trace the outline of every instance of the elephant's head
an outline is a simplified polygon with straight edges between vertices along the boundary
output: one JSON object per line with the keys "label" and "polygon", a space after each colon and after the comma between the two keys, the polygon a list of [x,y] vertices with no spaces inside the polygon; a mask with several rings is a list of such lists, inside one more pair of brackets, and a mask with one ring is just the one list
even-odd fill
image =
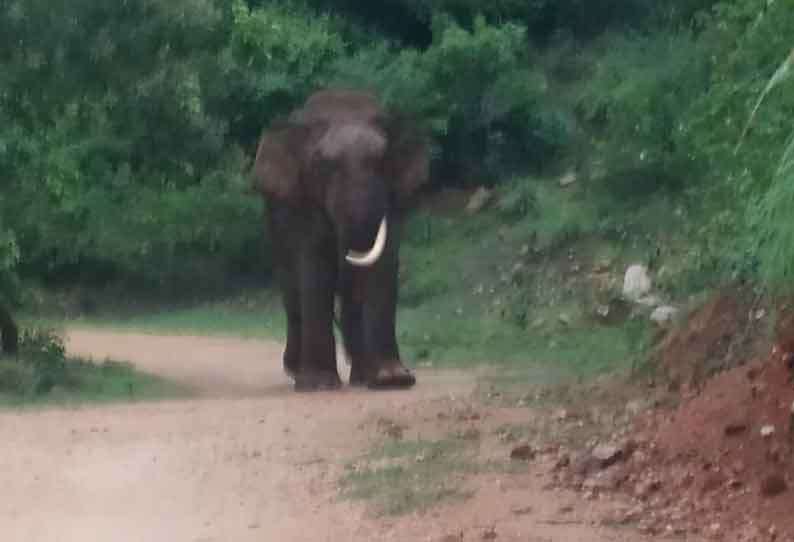
{"label": "elephant's head", "polygon": [[287,121],[271,128],[260,140],[254,167],[255,184],[258,191],[275,202],[307,209],[322,209],[333,225],[336,235],[349,263],[359,266],[371,266],[378,260],[386,244],[388,233],[388,217],[391,211],[404,207],[429,176],[427,144],[413,123],[384,112],[370,94],[356,91],[324,91],[316,94]]}

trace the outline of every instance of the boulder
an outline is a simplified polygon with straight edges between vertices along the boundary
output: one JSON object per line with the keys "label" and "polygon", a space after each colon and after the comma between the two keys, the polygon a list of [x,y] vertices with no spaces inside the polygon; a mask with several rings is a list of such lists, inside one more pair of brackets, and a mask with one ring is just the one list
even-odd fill
{"label": "boulder", "polygon": [[679,309],[675,307],[667,305],[668,306],[660,306],[655,309],[650,316],[651,321],[652,321],[659,325],[665,325],[670,323],[675,320],[679,313]]}
{"label": "boulder", "polygon": [[636,264],[629,267],[624,275],[623,296],[628,299],[633,301],[637,301],[645,296],[650,292],[652,284],[646,267],[640,264]]}
{"label": "boulder", "polygon": [[485,187],[479,187],[470,198],[465,209],[467,213],[472,214],[478,213],[490,204],[493,198],[493,192]]}

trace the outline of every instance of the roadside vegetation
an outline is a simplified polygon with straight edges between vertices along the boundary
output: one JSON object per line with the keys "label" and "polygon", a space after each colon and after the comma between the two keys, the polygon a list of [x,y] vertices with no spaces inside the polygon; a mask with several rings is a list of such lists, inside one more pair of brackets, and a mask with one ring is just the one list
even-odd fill
{"label": "roadside vegetation", "polygon": [[127,363],[108,360],[99,363],[67,356],[62,340],[56,333],[44,328],[32,327],[26,329],[20,338],[19,351],[14,355],[0,356],[0,406],[61,405],[75,405],[89,402],[149,400],[186,395],[188,390],[154,376],[139,372]]}

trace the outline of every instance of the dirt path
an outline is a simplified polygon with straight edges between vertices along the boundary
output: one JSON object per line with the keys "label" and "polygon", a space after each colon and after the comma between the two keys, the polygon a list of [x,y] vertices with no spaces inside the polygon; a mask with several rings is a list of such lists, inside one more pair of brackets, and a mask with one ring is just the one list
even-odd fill
{"label": "dirt path", "polygon": [[243,542],[247,541],[338,542],[480,540],[483,527],[496,524],[498,541],[566,541],[639,540],[635,533],[593,527],[589,523],[604,510],[596,504],[575,504],[573,513],[562,510],[575,499],[570,494],[542,491],[539,474],[528,471],[501,481],[498,475],[479,476],[475,496],[460,503],[442,505],[421,516],[413,515],[395,519],[371,518],[364,503],[350,503],[337,498],[337,479],[345,463],[362,451],[374,436],[373,421],[384,415],[418,425],[435,423],[442,411],[450,412],[470,395],[476,382],[470,374],[421,372],[417,388],[392,394],[357,391],[303,395],[294,395],[280,369],[281,346],[270,342],[178,336],[168,337],[102,332],[72,331],[68,345],[72,352],[129,360],[141,368],[191,385],[202,391],[201,397],[182,401],[0,413],[0,539],[15,542]]}

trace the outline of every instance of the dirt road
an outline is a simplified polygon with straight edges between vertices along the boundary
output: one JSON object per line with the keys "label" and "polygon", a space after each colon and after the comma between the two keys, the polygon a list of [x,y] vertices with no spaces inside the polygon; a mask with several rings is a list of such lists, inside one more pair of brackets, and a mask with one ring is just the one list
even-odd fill
{"label": "dirt road", "polygon": [[453,372],[422,372],[415,390],[384,393],[349,390],[334,393],[294,394],[280,369],[281,346],[270,342],[194,337],[168,337],[102,332],[72,331],[68,343],[71,352],[129,360],[141,368],[191,385],[202,391],[200,397],[179,401],[0,413],[0,540],[12,542],[325,542],[480,540],[484,529],[495,524],[498,541],[588,541],[640,539],[633,532],[608,530],[589,525],[603,510],[594,504],[575,503],[572,495],[541,490],[540,474],[529,471],[502,480],[496,474],[476,477],[473,497],[462,502],[443,504],[423,515],[374,519],[364,503],[345,502],[337,495],[337,480],[345,465],[376,436],[372,422],[383,416],[430,428],[442,410],[449,412],[468,397],[476,385],[472,375]]}

